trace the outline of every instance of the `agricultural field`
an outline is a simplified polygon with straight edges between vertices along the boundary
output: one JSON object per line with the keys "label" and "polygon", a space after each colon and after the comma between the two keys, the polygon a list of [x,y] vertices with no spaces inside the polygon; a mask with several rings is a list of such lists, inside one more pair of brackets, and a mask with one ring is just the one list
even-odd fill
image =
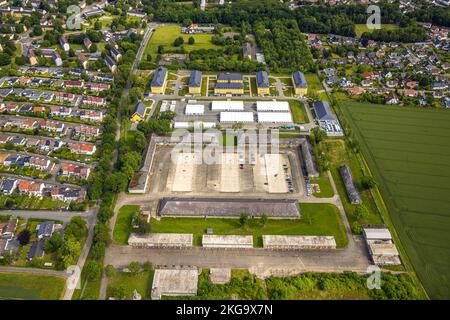
{"label": "agricultural field", "polygon": [[59,300],[65,287],[65,279],[61,277],[36,275],[16,273],[6,273],[0,272],[0,300]]}
{"label": "agricultural field", "polygon": [[[156,55],[158,50],[158,46],[163,45],[167,49],[176,49],[173,45],[175,39],[181,36],[185,40],[183,45],[187,52],[194,50],[205,49],[212,49],[219,48],[219,46],[215,45],[211,42],[212,34],[206,34],[202,33],[194,34],[181,34],[181,26],[174,25],[170,25],[157,28],[152,35],[149,41],[143,56],[145,57],[148,54]],[[188,44],[188,40],[191,36],[195,38],[195,42],[192,46]]]}
{"label": "agricultural field", "polygon": [[284,219],[269,219],[264,226],[259,219],[248,219],[246,226],[241,226],[239,219],[222,218],[171,218],[167,217],[159,220],[151,219],[151,228],[152,232],[161,233],[194,233],[194,245],[201,245],[201,239],[207,228],[214,228],[214,234],[253,235],[255,246],[262,247],[262,235],[331,235],[335,237],[337,247],[345,247],[348,242],[338,210],[334,205],[328,204],[317,204],[301,203],[300,207],[302,218],[298,220]]}
{"label": "agricultural field", "polygon": [[365,103],[346,102],[341,109],[360,141],[361,147],[372,173],[377,181],[396,231],[418,276],[431,298],[438,299],[450,299],[450,232],[450,201],[449,195],[450,161],[450,113],[445,110],[422,110],[424,109],[376,105]]}

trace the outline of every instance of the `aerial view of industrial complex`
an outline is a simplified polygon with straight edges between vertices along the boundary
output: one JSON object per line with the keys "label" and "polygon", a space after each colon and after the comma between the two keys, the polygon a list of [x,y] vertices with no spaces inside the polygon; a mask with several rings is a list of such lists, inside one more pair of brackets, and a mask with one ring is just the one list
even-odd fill
{"label": "aerial view of industrial complex", "polygon": [[102,0],[0,0],[0,300],[439,300],[450,300],[450,39],[450,1],[444,0]]}

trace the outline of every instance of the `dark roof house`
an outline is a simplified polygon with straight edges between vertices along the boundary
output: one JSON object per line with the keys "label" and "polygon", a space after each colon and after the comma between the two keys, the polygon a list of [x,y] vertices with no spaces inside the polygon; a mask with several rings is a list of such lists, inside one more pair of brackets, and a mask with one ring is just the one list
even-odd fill
{"label": "dark roof house", "polygon": [[306,88],[307,86],[306,78],[305,77],[303,73],[299,71],[297,71],[293,73],[294,86],[298,88]]}
{"label": "dark roof house", "polygon": [[156,69],[155,73],[151,82],[151,86],[154,87],[163,87],[167,72],[167,69],[163,67],[160,67]]}
{"label": "dark roof house", "polygon": [[190,77],[188,85],[190,87],[200,87],[201,85],[202,76],[202,72],[197,70],[193,70],[195,71],[192,71]]}
{"label": "dark roof house", "polygon": [[352,174],[350,168],[346,165],[342,166],[341,166],[339,170],[343,181],[345,186],[346,191],[349,199],[352,204],[358,204],[362,203],[362,200],[356,188]]}
{"label": "dark roof house", "polygon": [[139,101],[136,105],[134,113],[140,115],[138,116],[144,117],[146,111],[146,107],[144,103],[140,102]]}
{"label": "dark roof house", "polygon": [[336,116],[332,113],[331,109],[327,101],[316,101],[313,106],[318,120],[337,120]]}
{"label": "dark roof house", "polygon": [[44,240],[40,240],[38,241],[33,243],[31,246],[27,256],[27,260],[31,261],[32,260],[35,258],[41,258],[43,257],[45,252],[44,249]]}
{"label": "dark roof house", "polygon": [[259,71],[256,73],[256,77],[257,87],[260,88],[267,88],[271,85],[269,85],[268,73],[265,71]]}
{"label": "dark roof house", "polygon": [[40,240],[41,239],[45,237],[49,237],[52,235],[54,228],[54,223],[51,221],[45,221],[38,225],[38,229],[37,236]]}

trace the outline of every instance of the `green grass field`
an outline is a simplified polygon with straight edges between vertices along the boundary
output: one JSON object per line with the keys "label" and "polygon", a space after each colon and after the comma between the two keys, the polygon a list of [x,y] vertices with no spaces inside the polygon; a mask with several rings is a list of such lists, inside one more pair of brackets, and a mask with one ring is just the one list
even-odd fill
{"label": "green grass field", "polygon": [[[355,30],[357,37],[361,37],[361,35],[365,32],[371,32],[374,30],[368,29],[366,24],[355,24]],[[382,29],[389,30],[393,30],[398,29],[398,26],[391,24],[382,24],[381,27]]]}
{"label": "green grass field", "polygon": [[426,110],[415,108],[373,105],[366,103],[357,103],[347,102],[342,104],[341,109],[360,140],[362,149],[372,173],[377,181],[393,223],[410,260],[418,276],[431,298],[440,299],[450,299],[450,294],[450,216],[449,180],[450,176],[450,113],[445,110]]}
{"label": "green grass field", "polygon": [[312,194],[316,197],[323,198],[328,198],[333,197],[334,193],[334,192],[329,179],[327,175],[323,173],[320,177],[311,179],[311,183],[314,184],[318,184],[320,187],[320,194],[319,192],[315,192]]}
{"label": "green grass field", "polygon": [[6,273],[0,272],[0,300],[56,300],[60,299],[65,286],[65,279],[63,278],[52,276],[46,276],[26,274],[14,273]]}
{"label": "green grass field", "polygon": [[306,73],[305,76],[308,88],[308,95],[311,95],[315,97],[315,99],[329,101],[328,97],[316,73]]}
{"label": "green grass field", "polygon": [[195,245],[201,245],[201,239],[207,228],[214,228],[214,234],[253,235],[254,239],[254,244],[260,248],[262,245],[262,235],[330,235],[335,236],[336,243],[338,247],[345,247],[348,242],[338,210],[334,205],[328,204],[316,204],[302,203],[300,206],[302,218],[297,220],[285,219],[269,219],[264,227],[258,219],[249,219],[247,226],[241,227],[239,223],[239,219],[203,218],[163,218],[159,221],[155,219],[151,219],[151,228],[152,232],[163,233],[190,233],[194,234],[194,241]]}
{"label": "green grass field", "polygon": [[[183,37],[184,41],[184,48],[189,52],[193,50],[206,49],[210,49],[219,48],[219,46],[215,45],[211,42],[212,34],[205,34],[201,33],[197,34],[181,34],[181,26],[174,25],[170,25],[157,28],[153,33],[148,43],[145,51],[143,57],[146,57],[148,53],[155,55],[157,54],[158,46],[161,45],[165,46],[166,49],[174,49],[173,44],[174,40],[179,37]],[[188,44],[188,40],[191,36],[195,38],[195,42],[192,46]]]}
{"label": "green grass field", "polygon": [[310,120],[308,120],[308,116],[306,112],[305,107],[303,103],[297,100],[289,100],[289,102],[294,123],[306,123]]}
{"label": "green grass field", "polygon": [[113,236],[115,241],[120,244],[128,244],[128,238],[132,230],[131,223],[133,215],[137,212],[139,212],[139,206],[135,205],[125,205],[119,209],[119,211],[115,226],[114,225]]}
{"label": "green grass field", "polygon": [[125,299],[130,300],[132,299],[135,288],[141,296],[143,300],[150,299],[151,287],[153,281],[153,277],[154,271],[142,271],[135,275],[129,273],[121,272],[117,272],[113,277],[108,278],[107,297],[113,297],[117,290],[122,290],[125,296]]}

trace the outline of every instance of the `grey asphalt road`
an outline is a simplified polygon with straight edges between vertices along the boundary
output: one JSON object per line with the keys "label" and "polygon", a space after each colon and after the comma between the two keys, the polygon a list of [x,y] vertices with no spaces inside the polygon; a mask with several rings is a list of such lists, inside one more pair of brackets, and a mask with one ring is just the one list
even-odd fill
{"label": "grey asphalt road", "polygon": [[68,275],[65,271],[61,271],[45,269],[28,268],[14,267],[4,266],[0,266],[0,274],[1,272],[8,273],[19,273],[34,274],[47,275],[63,277],[67,277]]}
{"label": "grey asphalt road", "polygon": [[0,210],[0,215],[13,215],[28,219],[29,218],[35,218],[53,220],[58,220],[64,222],[68,222],[72,217],[76,216],[80,216],[86,219],[90,222],[94,214],[94,209],[86,212],[72,211],[61,211],[39,210],[32,210],[34,211],[28,210],[29,211],[21,210]]}

